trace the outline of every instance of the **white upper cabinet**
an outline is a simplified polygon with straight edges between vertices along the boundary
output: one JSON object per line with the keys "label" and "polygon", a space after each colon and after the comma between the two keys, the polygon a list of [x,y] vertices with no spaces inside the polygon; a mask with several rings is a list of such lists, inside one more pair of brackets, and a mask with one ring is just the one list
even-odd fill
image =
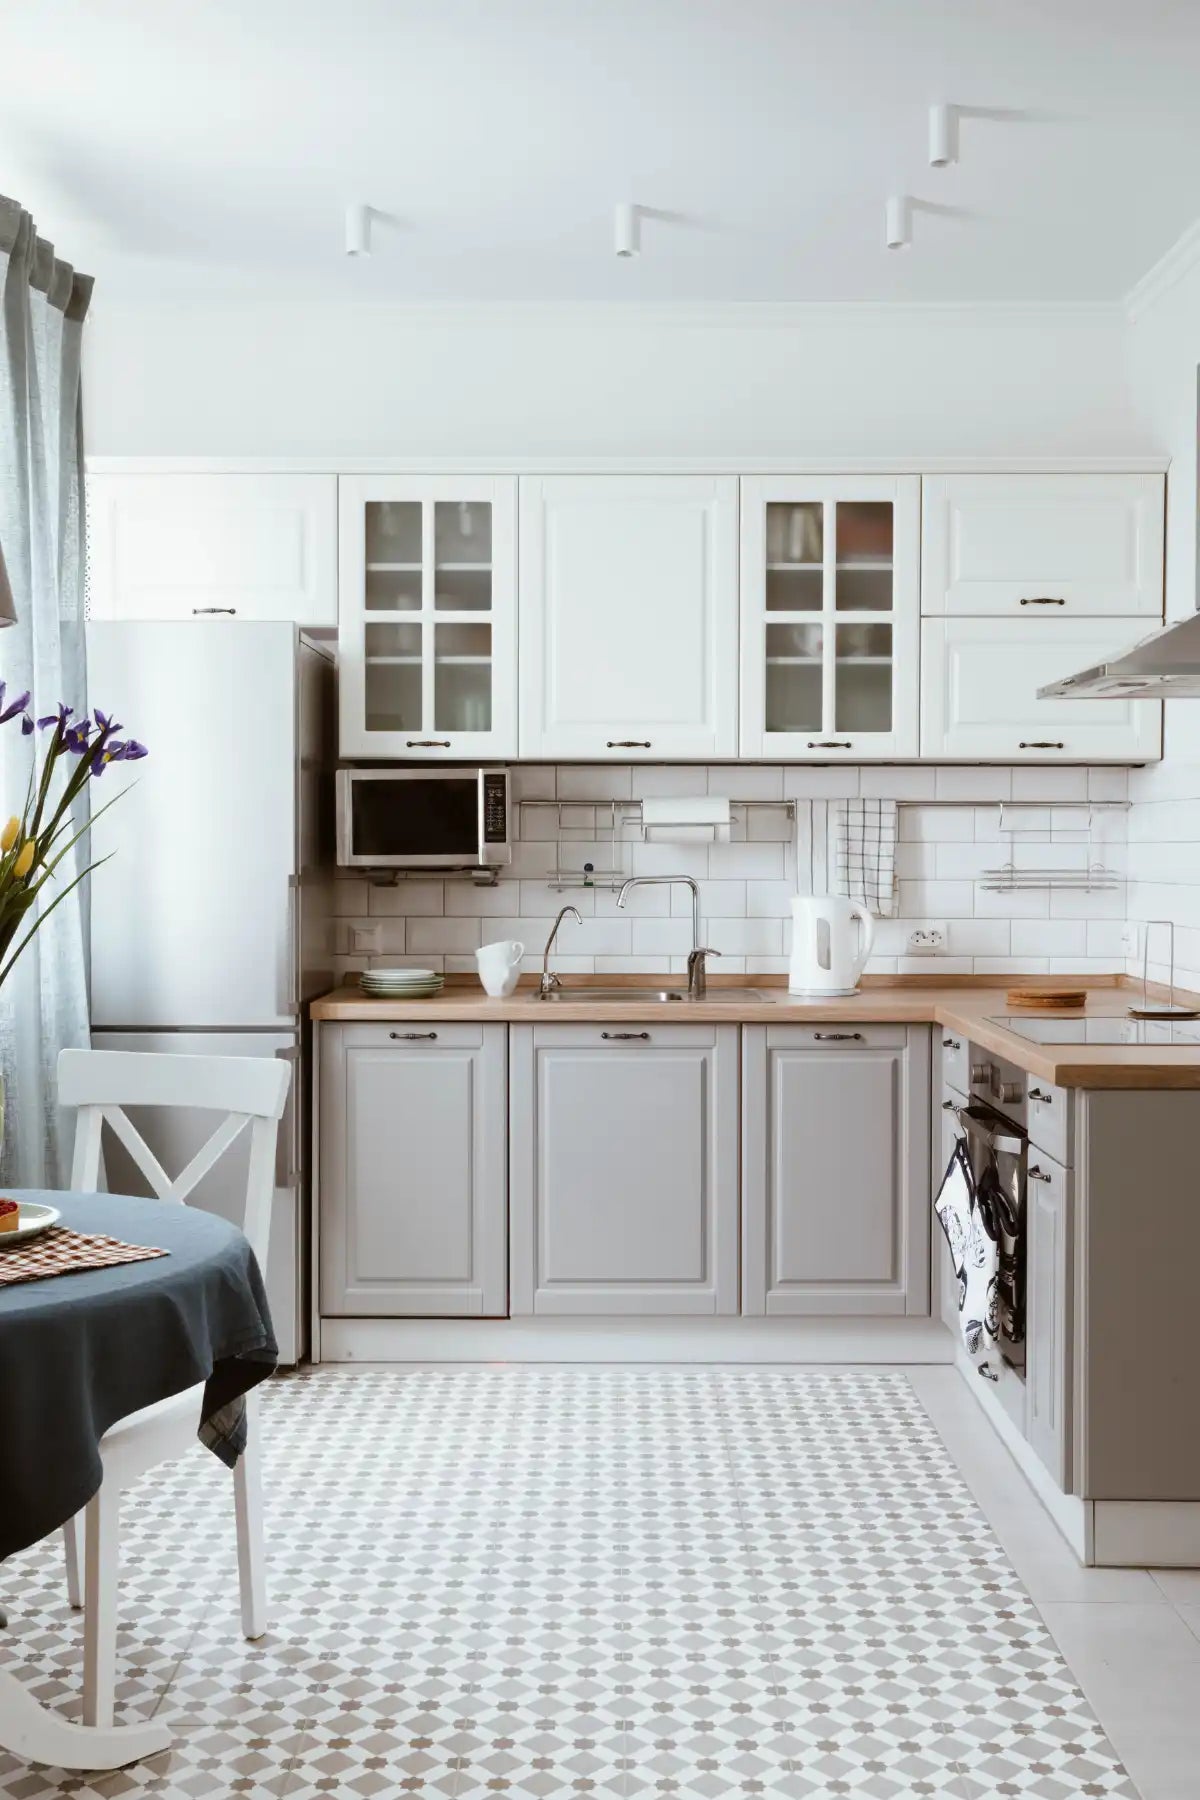
{"label": "white upper cabinet", "polygon": [[443,760],[516,757],[516,479],[366,477],[340,480],[339,732],[341,757]]}
{"label": "white upper cabinet", "polygon": [[525,756],[619,761],[733,757],[737,755],[737,481],[734,477],[614,476],[521,478],[521,572],[520,755]]}
{"label": "white upper cabinet", "polygon": [[1038,698],[1038,687],[1112,656],[1146,631],[1144,618],[941,618],[922,620],[922,707],[921,754],[927,758],[1003,762],[1146,762],[1161,756],[1161,705],[1143,700]]}
{"label": "white upper cabinet", "polygon": [[913,757],[918,753],[919,627],[919,477],[746,479],[742,483],[741,560],[741,753],[746,756],[826,761]]}
{"label": "white upper cabinet", "polygon": [[1164,477],[1156,474],[982,474],[926,477],[923,484],[922,571],[922,614],[1072,617],[1078,615],[1162,616],[1163,600]]}
{"label": "white upper cabinet", "polygon": [[317,628],[337,624],[337,482],[333,474],[165,473],[88,475],[89,614],[94,618],[171,620],[223,614],[239,620],[285,620]]}

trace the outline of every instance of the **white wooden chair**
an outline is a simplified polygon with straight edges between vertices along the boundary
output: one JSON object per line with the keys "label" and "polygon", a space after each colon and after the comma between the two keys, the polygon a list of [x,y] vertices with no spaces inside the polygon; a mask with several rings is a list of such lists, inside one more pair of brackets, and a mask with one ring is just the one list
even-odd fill
{"label": "white wooden chair", "polygon": [[[78,1108],[71,1178],[72,1191],[100,1190],[102,1129],[106,1123],[162,1201],[181,1204],[248,1125],[251,1139],[243,1229],[262,1270],[266,1269],[278,1126],[284,1108],[290,1073],[287,1063],[266,1058],[65,1050],[58,1062],[59,1104]],[[144,1470],[185,1453],[196,1443],[204,1384],[200,1384],[117,1421],[102,1438],[103,1483],[84,1511],[64,1526],[69,1599],[85,1611],[83,1716],[85,1725],[107,1727],[113,1723],[121,1491]],[[247,1639],[261,1637],[267,1626],[256,1391],[247,1396],[248,1443],[233,1473],[242,1628]],[[174,1106],[223,1112],[228,1115],[175,1180],[168,1176],[123,1109],[128,1107]],[[79,1543],[81,1519],[85,1521],[83,1557]]]}

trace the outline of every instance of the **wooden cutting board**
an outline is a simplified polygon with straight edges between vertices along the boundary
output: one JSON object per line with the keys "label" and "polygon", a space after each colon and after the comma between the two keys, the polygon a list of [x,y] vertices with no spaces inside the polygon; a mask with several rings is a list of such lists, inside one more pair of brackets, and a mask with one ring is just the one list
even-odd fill
{"label": "wooden cutting board", "polygon": [[1006,1003],[1011,1007],[1041,1009],[1058,1009],[1084,1006],[1086,1002],[1086,990],[1077,988],[1018,988],[1007,990]]}

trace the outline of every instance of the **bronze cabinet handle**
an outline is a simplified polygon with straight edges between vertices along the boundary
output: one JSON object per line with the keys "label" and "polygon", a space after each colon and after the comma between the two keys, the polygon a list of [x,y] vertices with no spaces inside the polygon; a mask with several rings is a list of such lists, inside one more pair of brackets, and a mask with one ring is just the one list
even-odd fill
{"label": "bronze cabinet handle", "polygon": [[603,1040],[612,1041],[627,1041],[634,1040],[649,1041],[650,1035],[649,1031],[634,1032],[614,1032],[602,1031],[600,1035]]}
{"label": "bronze cabinet handle", "polygon": [[1031,1087],[1028,1091],[1028,1097],[1032,1100],[1047,1104],[1052,1104],[1053,1096],[1036,1087]]}
{"label": "bronze cabinet handle", "polygon": [[1052,1177],[1042,1171],[1038,1165],[1033,1165],[1027,1171],[1029,1179],[1033,1180],[1037,1180],[1048,1184],[1052,1182]]}
{"label": "bronze cabinet handle", "polygon": [[830,748],[849,749],[853,747],[851,741],[829,740],[810,741],[806,743],[807,748]]}
{"label": "bronze cabinet handle", "polygon": [[652,742],[648,740],[606,740],[606,748],[650,748]]}
{"label": "bronze cabinet handle", "polygon": [[437,1040],[437,1031],[421,1032],[402,1032],[390,1031],[389,1036],[391,1040],[402,1041]]}
{"label": "bronze cabinet handle", "polygon": [[236,616],[237,609],[233,607],[197,607],[192,609],[192,616],[224,615],[229,616]]}
{"label": "bronze cabinet handle", "polygon": [[942,1040],[943,1047],[951,1048],[957,1052],[961,1047],[961,1042],[950,1037],[947,1037]]}
{"label": "bronze cabinet handle", "polygon": [[859,1032],[828,1032],[814,1031],[814,1040],[821,1041],[863,1041],[863,1034]]}
{"label": "bronze cabinet handle", "polygon": [[1062,750],[1065,746],[1064,741],[1039,740],[1041,741],[1020,741],[1018,747],[1023,750],[1028,748],[1039,749],[1051,749]]}
{"label": "bronze cabinet handle", "polygon": [[955,1111],[955,1102],[949,1099],[945,1099],[941,1104],[941,1109]]}
{"label": "bronze cabinet handle", "polygon": [[1065,606],[1066,602],[1065,598],[1039,596],[1037,597],[1022,597],[1019,601],[1019,606]]}
{"label": "bronze cabinet handle", "polygon": [[429,739],[425,740],[406,740],[406,747],[450,747],[450,740],[436,740]]}

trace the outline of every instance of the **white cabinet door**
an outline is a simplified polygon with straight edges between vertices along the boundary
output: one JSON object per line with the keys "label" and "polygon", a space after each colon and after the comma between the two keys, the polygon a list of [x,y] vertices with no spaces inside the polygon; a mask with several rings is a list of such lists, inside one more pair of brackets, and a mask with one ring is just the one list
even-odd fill
{"label": "white cabinet door", "polygon": [[1082,616],[1104,614],[1158,618],[1163,610],[1164,477],[1156,474],[1018,475],[986,474],[926,477],[923,484],[922,613]]}
{"label": "white cabinet door", "polygon": [[732,1314],[738,1311],[738,1027],[652,1024],[647,1026],[513,1026],[511,1037],[511,1311],[517,1314]]}
{"label": "white cabinet door", "polygon": [[1004,762],[1148,762],[1161,757],[1161,703],[1143,700],[1038,699],[1038,687],[1120,651],[1144,631],[1144,622],[1131,618],[1075,619],[927,618],[922,621],[922,756],[933,758]]}
{"label": "white cabinet door", "polygon": [[337,623],[336,545],[337,541],[336,479],[335,475],[241,474],[195,474],[167,472],[135,475],[94,473],[87,481],[90,617],[114,619],[175,619],[222,614],[236,619],[292,621],[302,625],[331,627]]}
{"label": "white cabinet door", "polygon": [[516,755],[516,483],[514,479],[369,477],[340,480],[339,736],[341,756],[434,760],[507,758]]}
{"label": "white cabinet door", "polygon": [[501,1025],[412,1022],[325,1024],[320,1027],[320,1304],[326,1316],[504,1316],[506,1312],[506,1029]]}
{"label": "white cabinet door", "polygon": [[921,1314],[929,1313],[929,1033],[921,1028],[821,1026],[746,1026],[743,1031],[743,1311],[749,1314]]}
{"label": "white cabinet door", "polygon": [[1029,1154],[1027,1213],[1026,1429],[1030,1443],[1060,1487],[1071,1491],[1071,1411],[1073,1310],[1072,1305],[1073,1263],[1071,1194],[1071,1175],[1062,1165],[1032,1148]]}
{"label": "white cabinet door", "polygon": [[919,625],[919,478],[796,478],[743,480],[741,487],[741,752],[746,756],[815,761],[915,757],[918,752]]}
{"label": "white cabinet door", "polygon": [[614,761],[731,757],[737,755],[737,483],[735,477],[599,476],[521,479],[521,586],[520,755]]}

